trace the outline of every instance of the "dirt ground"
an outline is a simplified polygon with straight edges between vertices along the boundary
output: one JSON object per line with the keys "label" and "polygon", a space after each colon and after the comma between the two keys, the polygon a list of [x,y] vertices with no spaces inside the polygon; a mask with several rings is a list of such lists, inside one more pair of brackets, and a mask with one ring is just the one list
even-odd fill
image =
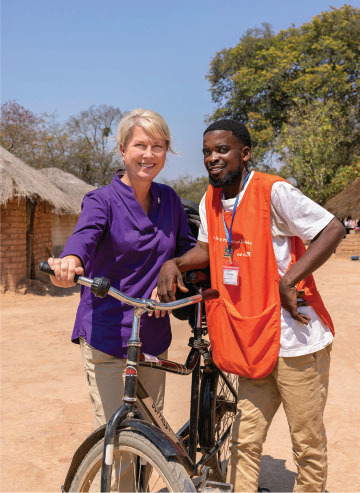
{"label": "dirt ground", "polygon": [[[93,428],[93,419],[80,360],[79,347],[69,342],[79,294],[64,291],[61,296],[28,294],[26,295],[2,295],[1,356],[1,492],[60,492],[73,452]],[[360,491],[360,471],[358,446],[360,442],[360,399],[359,395],[360,365],[360,262],[332,257],[315,275],[319,289],[332,316],[337,330],[337,335],[333,349],[329,397],[325,415],[329,454],[329,472],[327,489],[331,492]],[[281,409],[274,419],[264,449],[260,485],[274,491],[291,491],[294,482],[295,470],[291,455],[291,446],[284,413]],[[187,413],[190,377],[168,375],[165,415],[175,430],[182,423]],[[183,362],[187,352],[188,324],[173,319],[173,343],[170,349],[170,358]]]}

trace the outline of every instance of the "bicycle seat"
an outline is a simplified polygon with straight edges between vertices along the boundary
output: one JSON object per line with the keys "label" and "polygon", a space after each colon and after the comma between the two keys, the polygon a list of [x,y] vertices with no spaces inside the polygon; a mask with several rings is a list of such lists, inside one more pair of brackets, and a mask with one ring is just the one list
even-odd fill
{"label": "bicycle seat", "polygon": [[199,287],[210,287],[210,274],[208,269],[203,269],[205,270],[195,270],[186,272],[185,277],[185,283],[192,283],[194,286]]}
{"label": "bicycle seat", "polygon": [[[189,291],[184,293],[178,289],[175,294],[176,299],[181,299],[197,294],[197,289],[201,287],[201,288],[206,289],[211,287],[210,280],[210,272],[209,267],[205,269],[201,270],[188,271],[185,275],[184,282]],[[180,320],[188,320],[192,327],[193,322],[195,319],[196,305],[190,305],[173,311],[172,313],[174,317]]]}

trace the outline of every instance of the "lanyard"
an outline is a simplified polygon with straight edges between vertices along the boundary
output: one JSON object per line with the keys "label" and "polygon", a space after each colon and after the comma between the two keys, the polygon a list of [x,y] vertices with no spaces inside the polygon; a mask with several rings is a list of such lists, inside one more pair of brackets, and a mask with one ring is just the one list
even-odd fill
{"label": "lanyard", "polygon": [[228,248],[227,252],[231,255],[232,251],[231,246],[232,230],[233,222],[239,199],[240,194],[244,188],[247,182],[250,175],[250,172],[248,172],[244,180],[243,184],[239,193],[236,198],[232,213],[232,217],[230,227],[228,231],[225,221],[224,214],[224,212],[222,202],[221,203],[222,215],[225,232],[228,246]]}

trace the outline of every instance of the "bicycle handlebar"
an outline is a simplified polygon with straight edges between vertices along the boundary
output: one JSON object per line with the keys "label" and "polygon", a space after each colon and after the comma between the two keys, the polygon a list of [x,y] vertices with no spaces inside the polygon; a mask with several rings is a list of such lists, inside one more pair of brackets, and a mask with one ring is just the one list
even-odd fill
{"label": "bicycle handlebar", "polygon": [[[110,280],[104,277],[98,277],[91,279],[81,276],[75,275],[74,280],[75,283],[89,287],[95,296],[100,297],[104,297],[108,294],[113,297],[127,304],[132,306],[146,309],[148,311],[158,310],[163,311],[173,310],[203,301],[211,300],[219,297],[218,291],[214,289],[208,289],[199,294],[171,302],[167,303],[158,302],[154,300],[147,299],[133,298],[126,295],[110,285]],[[40,262],[39,266],[39,270],[50,275],[54,275],[54,271],[52,270],[47,262]]]}

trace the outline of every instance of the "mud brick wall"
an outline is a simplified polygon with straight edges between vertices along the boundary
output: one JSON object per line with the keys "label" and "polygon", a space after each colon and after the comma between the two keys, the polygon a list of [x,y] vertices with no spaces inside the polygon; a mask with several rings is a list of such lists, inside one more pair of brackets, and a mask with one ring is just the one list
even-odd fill
{"label": "mud brick wall", "polygon": [[18,199],[13,199],[1,207],[0,242],[0,284],[2,288],[14,290],[19,282],[26,277],[26,201],[22,199],[18,201]]}
{"label": "mud brick wall", "polygon": [[33,244],[32,263],[34,267],[33,271],[36,277],[43,277],[39,276],[38,267],[40,261],[49,259],[47,258],[52,255],[52,227],[53,213],[50,205],[42,202],[36,204],[35,209],[33,235]]}
{"label": "mud brick wall", "polygon": [[58,256],[62,251],[69,236],[72,234],[75,227],[78,219],[78,215],[63,215],[53,214],[52,232],[53,252],[55,256]]}

